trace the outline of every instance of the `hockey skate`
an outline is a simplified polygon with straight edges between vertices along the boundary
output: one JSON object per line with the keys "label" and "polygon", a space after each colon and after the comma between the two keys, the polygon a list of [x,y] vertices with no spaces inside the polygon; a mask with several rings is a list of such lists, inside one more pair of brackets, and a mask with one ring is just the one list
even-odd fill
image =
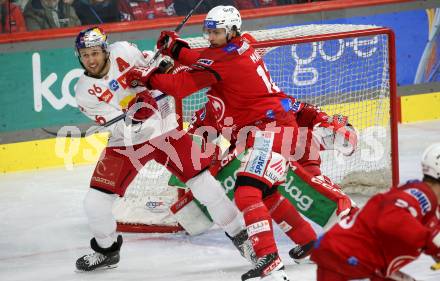
{"label": "hockey skate", "polygon": [[91,248],[96,252],[83,256],[76,261],[76,267],[78,271],[91,271],[95,270],[115,268],[120,260],[120,256],[119,254],[122,243],[122,237],[120,234],[117,238],[117,242],[113,243],[112,247],[106,248],[102,248],[99,246],[94,237],[91,241]]}
{"label": "hockey skate", "polygon": [[240,232],[240,233],[233,237],[229,236],[226,232],[226,236],[231,239],[234,245],[239,251],[241,255],[253,265],[257,265],[257,258],[251,243],[249,239],[248,238],[247,230],[245,229]]}
{"label": "hockey skate", "polygon": [[289,280],[284,270],[284,266],[280,258],[277,253],[272,253],[274,254],[269,254],[259,258],[255,267],[247,272],[241,276],[241,281],[252,280],[278,281],[289,281]]}
{"label": "hockey skate", "polygon": [[311,254],[311,250],[312,252],[314,246],[315,240],[312,240],[312,241],[304,245],[298,245],[289,251],[289,256],[293,259],[295,263],[299,264],[306,263],[311,263],[310,259],[305,259]]}

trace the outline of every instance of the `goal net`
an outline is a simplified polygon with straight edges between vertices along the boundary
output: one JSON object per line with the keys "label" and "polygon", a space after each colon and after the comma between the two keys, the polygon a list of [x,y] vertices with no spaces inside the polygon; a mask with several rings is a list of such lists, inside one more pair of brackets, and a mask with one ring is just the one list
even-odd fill
{"label": "goal net", "polygon": [[[264,60],[274,82],[287,94],[293,96],[301,101],[319,105],[327,114],[342,114],[349,117],[349,121],[358,131],[358,146],[355,152],[349,157],[344,156],[335,150],[321,152],[323,174],[327,175],[347,191],[374,193],[398,183],[397,138],[397,118],[394,45],[394,35],[389,29],[367,25],[305,25],[254,31],[249,32],[258,42],[252,45]],[[134,202],[146,213],[153,206],[164,206],[163,217],[156,225],[173,225],[164,218],[172,220],[167,208],[169,202],[175,202],[177,194],[175,188],[169,188],[167,182],[170,174],[153,163],[144,168],[146,174],[141,174],[130,187],[124,200],[130,205]],[[175,103],[178,113],[182,115],[184,125],[191,120],[192,113],[203,106],[207,99],[203,90]],[[207,41],[201,37],[188,39],[192,48],[207,48]],[[151,218],[159,213],[160,208],[152,212]]]}

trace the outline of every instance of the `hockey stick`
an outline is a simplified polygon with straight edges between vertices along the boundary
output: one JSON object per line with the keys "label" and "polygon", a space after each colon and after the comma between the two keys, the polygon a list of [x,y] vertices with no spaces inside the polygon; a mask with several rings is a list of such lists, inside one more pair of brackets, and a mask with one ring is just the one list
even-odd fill
{"label": "hockey stick", "polygon": [[[125,112],[121,114],[102,125],[94,126],[89,127],[85,132],[81,131],[79,135],[68,135],[65,137],[86,137],[99,132],[100,131],[116,123],[121,120],[123,120],[127,117]],[[44,128],[41,128],[43,131],[51,135],[56,136],[58,135],[58,132],[54,132]],[[154,98],[157,102],[168,96],[166,94],[162,94]],[[91,130],[89,129],[94,128]]]}
{"label": "hockey stick", "polygon": [[[174,31],[177,33],[179,32],[192,15],[195,11],[202,3],[205,0],[200,0],[189,12],[185,17],[181,23],[176,27]],[[161,48],[157,50],[152,59],[148,64],[147,66],[150,67],[153,62],[157,60],[157,59],[164,47],[163,45]],[[166,41],[165,43],[167,43]]]}

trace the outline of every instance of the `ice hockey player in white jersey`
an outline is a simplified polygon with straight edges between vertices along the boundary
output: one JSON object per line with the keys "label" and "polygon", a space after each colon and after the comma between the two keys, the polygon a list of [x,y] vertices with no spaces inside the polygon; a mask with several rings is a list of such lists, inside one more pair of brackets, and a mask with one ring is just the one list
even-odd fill
{"label": "ice hockey player in white jersey", "polygon": [[178,131],[175,117],[168,107],[167,97],[158,91],[150,92],[147,88],[139,87],[135,89],[128,87],[125,82],[125,73],[134,66],[147,66],[152,56],[152,52],[142,52],[134,45],[127,42],[118,42],[108,45],[106,34],[98,27],[92,27],[80,32],[76,39],[75,46],[80,63],[85,70],[78,82],[75,89],[77,104],[82,112],[97,123],[102,125],[126,111],[126,118],[108,127],[110,132],[108,144],[97,163],[90,182],[90,188],[84,200],[84,207],[93,236],[90,242],[93,253],[80,257],[75,264],[78,271],[89,271],[97,269],[115,267],[119,261],[119,253],[122,243],[122,237],[116,233],[116,222],[112,214],[112,205],[117,196],[123,196],[127,187],[146,163],[153,159],[163,165],[187,185],[192,191],[194,197],[207,207],[214,222],[226,231],[243,255],[244,247],[251,247],[243,223],[243,219],[236,206],[227,198],[221,185],[212,176],[207,169],[210,163],[210,158],[204,158],[197,145],[193,145],[192,139],[183,131]]}

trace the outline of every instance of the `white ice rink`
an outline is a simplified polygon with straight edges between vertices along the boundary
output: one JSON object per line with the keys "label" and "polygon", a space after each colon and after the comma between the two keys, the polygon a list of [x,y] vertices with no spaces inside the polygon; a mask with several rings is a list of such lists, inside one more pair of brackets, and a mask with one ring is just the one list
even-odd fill
{"label": "white ice rink", "polygon": [[[118,268],[110,270],[90,273],[76,273],[74,264],[78,257],[89,252],[90,234],[82,207],[82,201],[87,189],[93,166],[85,166],[69,171],[62,169],[0,175],[0,281],[12,281],[111,280],[140,280],[219,281],[240,280],[240,275],[251,267],[241,258],[231,243],[220,230],[216,229],[196,237],[190,237],[183,234],[124,234],[124,244],[121,251],[121,261]],[[440,142],[440,121],[420,123],[400,126],[399,138],[401,181],[420,177],[420,156],[425,147],[432,142]],[[283,258],[291,281],[304,281],[315,280],[315,266],[310,264],[296,265],[289,260],[287,253],[292,246],[290,241],[278,232],[277,236],[280,253]],[[418,280],[440,281],[440,271],[436,272],[428,270],[433,261],[428,257],[424,256],[405,269]]]}

